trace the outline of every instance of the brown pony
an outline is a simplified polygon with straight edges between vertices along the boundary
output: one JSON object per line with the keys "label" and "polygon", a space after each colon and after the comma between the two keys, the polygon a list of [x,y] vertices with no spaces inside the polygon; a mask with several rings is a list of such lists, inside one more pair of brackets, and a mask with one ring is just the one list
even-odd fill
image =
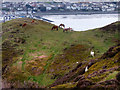
{"label": "brown pony", "polygon": [[21,26],[24,27],[28,24],[25,23]]}
{"label": "brown pony", "polygon": [[67,31],[71,31],[73,29],[69,27],[70,28],[67,28],[63,29],[63,32]]}
{"label": "brown pony", "polygon": [[36,21],[32,20],[31,23],[34,23]]}
{"label": "brown pony", "polygon": [[65,25],[64,24],[60,24],[59,27],[64,27],[65,29]]}
{"label": "brown pony", "polygon": [[53,26],[51,30],[55,30],[56,28],[57,32],[59,27],[55,25],[56,26]]}

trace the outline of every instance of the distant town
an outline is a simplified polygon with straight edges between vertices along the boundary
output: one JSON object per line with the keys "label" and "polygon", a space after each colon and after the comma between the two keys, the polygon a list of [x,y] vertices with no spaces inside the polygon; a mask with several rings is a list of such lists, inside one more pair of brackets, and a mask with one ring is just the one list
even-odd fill
{"label": "distant town", "polygon": [[2,5],[2,11],[3,15],[5,14],[12,13],[16,13],[14,14],[20,13],[24,13],[31,14],[46,12],[64,12],[77,11],[84,12],[82,11],[87,12],[99,12],[97,11],[106,12],[111,12],[118,11],[119,7],[118,4],[119,6],[118,2],[80,2],[76,3],[64,2],[3,2]]}

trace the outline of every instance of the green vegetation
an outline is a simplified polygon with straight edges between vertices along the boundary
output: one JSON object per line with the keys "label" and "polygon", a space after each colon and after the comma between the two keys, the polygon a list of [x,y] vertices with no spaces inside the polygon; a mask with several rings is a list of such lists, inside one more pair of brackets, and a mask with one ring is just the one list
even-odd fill
{"label": "green vegetation", "polygon": [[[26,18],[22,19],[17,19],[13,20],[3,23],[3,33],[2,37],[3,49],[2,56],[3,54],[3,66],[1,67],[5,68],[3,76],[3,78],[7,79],[9,82],[18,81],[22,82],[27,81],[32,81],[36,82],[42,87],[46,87],[54,82],[58,77],[62,77],[63,76],[71,70],[73,70],[78,64],[75,62],[84,63],[83,67],[84,67],[89,63],[91,59],[95,59],[99,58],[103,54],[112,46],[116,44],[116,40],[119,38],[117,32],[113,33],[104,32],[104,31],[100,29],[96,29],[92,30],[78,32],[74,31],[70,32],[66,32],[64,33],[62,29],[58,28],[60,29],[57,31],[51,31],[52,24],[39,20],[35,20],[35,22],[31,23],[32,19]],[[98,71],[103,66],[107,64],[108,69],[117,65],[117,64],[112,63],[118,58],[117,54],[114,58],[101,60],[90,67],[89,71],[84,74],[85,76],[86,77],[94,71]],[[116,76],[116,71],[112,74],[106,73],[102,76],[91,77],[90,81],[91,80],[97,82],[101,79],[107,80],[111,79]],[[91,50],[95,51],[95,57],[90,57],[90,52]],[[20,26],[20,24],[22,24],[26,23],[28,24],[24,27]],[[62,87],[69,87],[65,85],[59,85]],[[76,76],[80,74],[76,71]],[[6,69],[6,64],[8,69]],[[72,83],[68,83],[68,85],[70,84]],[[54,77],[52,76],[57,75]]]}
{"label": "green vegetation", "polygon": [[114,72],[109,74],[105,79],[106,80],[108,80],[115,79],[117,74],[118,74],[118,71],[114,71]]}

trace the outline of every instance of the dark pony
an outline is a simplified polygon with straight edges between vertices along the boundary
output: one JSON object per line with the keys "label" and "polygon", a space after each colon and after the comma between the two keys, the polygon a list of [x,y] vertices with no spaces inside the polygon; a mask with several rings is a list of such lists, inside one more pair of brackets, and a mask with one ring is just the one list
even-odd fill
{"label": "dark pony", "polygon": [[65,29],[65,25],[64,24],[60,24],[59,27],[64,27]]}
{"label": "dark pony", "polygon": [[57,30],[57,32],[59,27],[55,25],[54,25],[51,30]]}

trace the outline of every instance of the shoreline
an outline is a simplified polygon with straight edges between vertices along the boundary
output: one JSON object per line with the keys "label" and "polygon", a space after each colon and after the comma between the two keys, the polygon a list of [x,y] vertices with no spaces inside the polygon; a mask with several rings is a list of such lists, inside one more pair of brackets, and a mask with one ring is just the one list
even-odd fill
{"label": "shoreline", "polygon": [[[48,19],[42,18],[43,16],[52,15],[89,15],[100,14],[104,14],[102,15],[107,14],[112,14],[110,15],[114,14],[118,14],[118,16],[120,12],[116,11],[112,12],[101,12],[103,11],[99,12],[101,11],[92,12],[88,11],[90,12],[84,11],[85,12],[81,11],[73,11],[75,12],[69,11],[64,12],[56,11],[58,12],[52,11],[53,12],[48,11],[50,12],[41,12],[35,13],[34,12],[33,17],[40,17],[36,19],[43,19],[43,21],[48,21],[49,23]],[[25,15],[21,14],[16,16],[22,17],[20,16],[25,16],[25,17],[28,15],[24,14]],[[0,23],[4,22],[2,21],[4,20],[0,20]],[[9,20],[8,19],[8,21],[9,21]],[[50,20],[50,22],[51,22],[51,21]],[[53,21],[52,20],[52,22],[53,22]]]}
{"label": "shoreline", "polygon": [[116,11],[112,12],[101,12],[103,11],[99,12],[101,11],[91,12],[89,12],[85,11],[87,12],[83,11],[85,12],[81,11],[73,11],[75,12],[69,11],[65,11],[67,12],[39,12],[32,15],[39,15],[39,16],[43,15],[41,16],[46,15],[85,15],[98,14],[119,14],[120,12]]}

